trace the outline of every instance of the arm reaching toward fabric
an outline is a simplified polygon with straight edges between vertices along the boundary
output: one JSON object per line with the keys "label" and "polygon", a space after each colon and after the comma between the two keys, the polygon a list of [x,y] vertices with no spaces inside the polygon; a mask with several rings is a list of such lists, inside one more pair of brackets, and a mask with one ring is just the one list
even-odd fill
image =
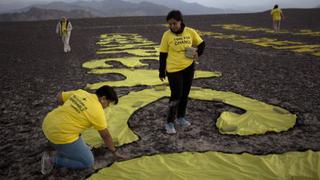
{"label": "arm reaching toward fabric", "polygon": [[111,136],[108,130],[109,129],[104,129],[99,131],[98,131],[100,135],[108,149],[112,152],[113,156],[117,159],[124,159],[124,157],[116,152],[116,148],[115,147]]}

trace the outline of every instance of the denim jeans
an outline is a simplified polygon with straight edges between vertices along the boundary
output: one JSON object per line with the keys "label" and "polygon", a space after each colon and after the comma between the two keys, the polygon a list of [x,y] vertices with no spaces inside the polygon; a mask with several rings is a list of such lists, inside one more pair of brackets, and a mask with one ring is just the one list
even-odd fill
{"label": "denim jeans", "polygon": [[87,168],[92,167],[94,162],[94,158],[93,154],[90,149],[84,142],[80,136],[79,139],[71,143],[65,144],[53,144],[53,146],[57,151],[57,153],[52,159],[55,165],[59,167],[64,167],[76,169]]}

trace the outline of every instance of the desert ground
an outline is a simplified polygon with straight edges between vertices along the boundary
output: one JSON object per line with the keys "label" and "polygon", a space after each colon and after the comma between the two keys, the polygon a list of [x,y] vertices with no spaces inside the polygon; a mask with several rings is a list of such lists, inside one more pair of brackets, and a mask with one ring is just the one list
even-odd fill
{"label": "desert ground", "polygon": [[[320,60],[319,49],[312,52],[296,52],[284,49],[278,49],[241,42],[226,38],[216,38],[204,35],[206,49],[197,66],[197,70],[214,71],[222,71],[222,77],[195,80],[192,85],[222,91],[229,91],[270,104],[279,106],[297,115],[297,121],[293,128],[279,133],[269,132],[265,134],[245,136],[220,134],[215,124],[216,120],[223,111],[241,112],[241,110],[223,103],[193,100],[189,100],[188,111],[188,116],[192,122],[192,126],[174,135],[167,135],[163,127],[165,120],[168,98],[162,99],[139,110],[130,118],[129,125],[140,138],[138,141],[119,147],[119,152],[125,155],[127,160],[147,155],[166,153],[192,151],[216,151],[229,153],[276,154],[293,151],[320,150],[320,79]],[[0,22],[0,79],[1,85],[0,126],[1,130],[0,147],[0,179],[85,179],[101,168],[109,166],[113,163],[110,153],[103,148],[93,149],[96,159],[96,169],[74,170],[63,168],[57,168],[50,174],[45,176],[40,173],[40,161],[42,153],[50,147],[41,129],[42,120],[48,112],[57,106],[56,95],[59,91],[85,88],[87,83],[98,82],[102,80],[115,80],[123,78],[117,75],[95,76],[82,67],[83,63],[91,59],[102,58],[96,52],[99,47],[96,43],[101,34],[112,33],[136,33],[153,42],[160,43],[162,34],[167,28],[158,24],[165,24],[165,17],[123,17],[115,18],[71,19],[74,28],[70,41],[72,49],[71,53],[65,54],[62,49],[62,44],[55,32],[56,21],[24,22]],[[205,32],[216,32],[252,38],[273,38],[278,40],[299,42],[310,45],[320,45],[320,35],[295,35],[291,33],[268,33],[261,31],[239,31],[211,25],[236,24],[259,28],[271,28],[271,20],[268,12],[263,13],[216,15],[186,16],[184,20],[186,25]],[[282,25],[282,29],[294,32],[305,29],[320,32],[320,9],[291,9],[284,11],[286,17]],[[139,86],[130,88],[124,87],[115,88],[120,96],[145,88]],[[158,69],[158,61],[145,61],[151,69]],[[114,63],[114,67],[122,67],[121,63]]]}

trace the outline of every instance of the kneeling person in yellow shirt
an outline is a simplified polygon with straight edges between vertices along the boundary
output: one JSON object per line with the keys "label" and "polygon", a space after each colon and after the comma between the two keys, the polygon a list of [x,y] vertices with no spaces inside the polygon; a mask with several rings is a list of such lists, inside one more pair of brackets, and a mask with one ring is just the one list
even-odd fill
{"label": "kneeling person in yellow shirt", "polygon": [[108,107],[110,103],[118,104],[118,98],[116,93],[112,87],[108,86],[101,86],[94,95],[83,90],[78,90],[58,93],[58,101],[61,106],[48,113],[43,122],[42,127],[44,133],[46,137],[57,151],[55,155],[51,155],[47,152],[44,151],[41,162],[41,171],[43,174],[47,174],[52,170],[54,165],[62,167],[77,169],[92,167],[94,162],[94,157],[89,147],[87,146],[79,135],[88,128],[93,127],[97,130],[108,148],[113,154],[113,155],[118,158],[122,156],[117,153],[110,134],[107,128],[107,122],[103,109]]}

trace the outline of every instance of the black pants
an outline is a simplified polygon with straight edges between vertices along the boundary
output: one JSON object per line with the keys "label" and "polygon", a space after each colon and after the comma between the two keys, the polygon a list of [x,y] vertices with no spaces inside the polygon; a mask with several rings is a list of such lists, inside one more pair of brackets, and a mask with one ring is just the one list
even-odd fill
{"label": "black pants", "polygon": [[192,64],[184,70],[172,73],[167,73],[167,75],[170,87],[171,93],[171,97],[170,97],[168,114],[167,118],[167,122],[173,122],[177,115],[177,118],[184,117],[185,117],[187,104],[188,102],[188,96],[190,91],[195,70],[194,65],[195,64]]}

